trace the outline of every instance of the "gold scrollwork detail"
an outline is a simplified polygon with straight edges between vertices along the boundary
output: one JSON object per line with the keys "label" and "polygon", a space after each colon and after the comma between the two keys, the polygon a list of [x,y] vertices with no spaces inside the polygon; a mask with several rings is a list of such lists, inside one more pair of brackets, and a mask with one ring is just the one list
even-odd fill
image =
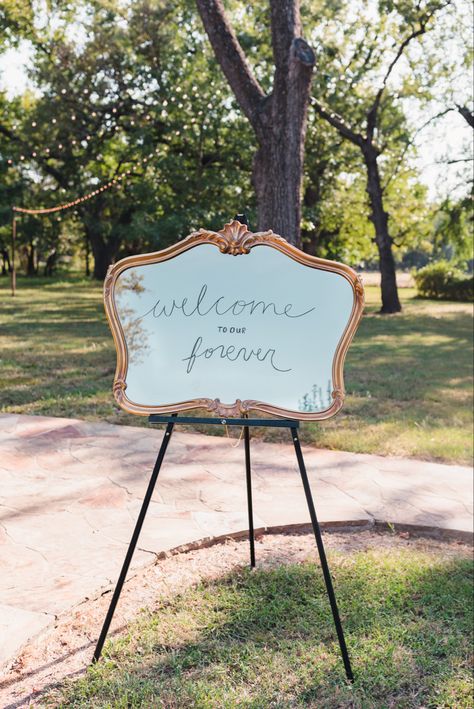
{"label": "gold scrollwork detail", "polygon": [[110,264],[108,268],[106,276],[104,282],[104,298],[108,299],[110,294],[113,280],[113,264]]}
{"label": "gold scrollwork detail", "polygon": [[363,284],[361,276],[358,273],[354,282],[354,289],[356,294],[362,301],[363,303],[364,299],[364,291]]}
{"label": "gold scrollwork detail", "polygon": [[249,408],[246,403],[238,399],[232,404],[223,404],[218,398],[213,400],[207,400],[207,410],[216,414],[219,416],[231,417],[240,415],[247,412]]}
{"label": "gold scrollwork detail", "polygon": [[210,243],[215,243],[221,252],[236,256],[250,253],[251,248],[257,244],[272,243],[279,240],[286,241],[281,237],[275,234],[270,230],[263,232],[251,233],[245,225],[236,220],[233,220],[225,225],[219,232],[215,232],[202,229],[190,235],[189,240],[202,241],[203,237]]}
{"label": "gold scrollwork detail", "polygon": [[339,408],[342,407],[345,397],[345,393],[343,389],[336,387],[332,392],[332,397],[334,401],[334,402]]}
{"label": "gold scrollwork detail", "polygon": [[123,402],[125,389],[127,388],[127,383],[122,379],[115,379],[113,386],[113,394],[117,402],[120,404]]}

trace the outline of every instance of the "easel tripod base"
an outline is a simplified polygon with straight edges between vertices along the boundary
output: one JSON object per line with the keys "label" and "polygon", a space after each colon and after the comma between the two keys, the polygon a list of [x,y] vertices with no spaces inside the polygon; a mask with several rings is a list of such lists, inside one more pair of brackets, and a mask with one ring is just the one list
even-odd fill
{"label": "easel tripod base", "polygon": [[257,426],[282,427],[290,429],[317,547],[341,653],[347,679],[352,682],[354,678],[348,653],[335,595],[320,529],[314,505],[298,434],[299,422],[283,419],[258,419],[236,418],[232,419],[167,416],[151,415],[149,419],[150,424],[167,423],[163,439],[144,498],[143,502],[110,604],[93,656],[94,663],[99,660],[130,565],[146,515],[148,508],[175,424],[209,423],[244,426],[244,441],[249,531],[250,557],[250,567],[256,567],[253,515],[250,451],[250,427]]}

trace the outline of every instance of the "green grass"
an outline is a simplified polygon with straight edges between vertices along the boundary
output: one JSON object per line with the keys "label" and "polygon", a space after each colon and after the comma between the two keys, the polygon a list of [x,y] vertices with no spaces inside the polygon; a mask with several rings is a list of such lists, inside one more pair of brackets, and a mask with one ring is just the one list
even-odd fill
{"label": "green grass", "polygon": [[[404,312],[396,316],[378,316],[379,293],[376,287],[367,287],[366,314],[348,354],[345,371],[347,398],[343,412],[327,422],[303,424],[302,441],[322,447],[388,455],[401,455],[448,462],[470,463],[472,458],[472,307],[468,304],[417,300],[412,289],[400,289]],[[146,418],[126,415],[114,403],[111,391],[115,362],[114,348],[103,311],[101,286],[78,277],[56,278],[52,280],[19,278],[18,296],[11,298],[6,277],[0,279],[0,370],[1,410],[7,412],[64,416],[147,426]],[[264,434],[268,440],[278,440],[285,432],[269,431]],[[209,427],[206,432],[219,432]]]}
{"label": "green grass", "polygon": [[355,678],[353,687],[346,682],[320,568],[310,563],[253,572],[242,570],[192,588],[168,602],[158,603],[154,612],[143,612],[125,635],[106,645],[105,657],[80,680],[67,682],[48,698],[47,706],[110,708],[152,707],[218,709],[240,707],[255,709],[308,707],[334,709],[350,708],[365,709],[472,709],[472,686],[470,667],[472,635],[472,595],[471,560],[458,556],[443,558],[426,550],[398,549],[393,547],[346,554],[332,553],[330,561]]}

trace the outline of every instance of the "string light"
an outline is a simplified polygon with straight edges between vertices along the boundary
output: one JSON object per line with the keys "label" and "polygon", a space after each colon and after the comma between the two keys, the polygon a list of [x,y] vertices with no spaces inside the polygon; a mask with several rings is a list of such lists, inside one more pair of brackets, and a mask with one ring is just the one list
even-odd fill
{"label": "string light", "polygon": [[[59,212],[68,209],[91,199],[101,192],[109,189],[113,187],[117,184],[117,179],[114,179],[104,185],[99,189],[93,191],[74,200],[54,207],[33,209],[14,206],[11,208],[14,212],[34,215],[37,214],[47,214]],[[122,175],[119,179],[123,179]]]}
{"label": "string light", "polygon": [[[43,215],[55,213],[75,207],[116,186],[122,184],[123,180],[132,173],[132,169],[127,169],[123,175],[120,175],[106,183],[100,187],[74,200],[53,207],[33,209],[14,206],[12,208],[13,212],[35,215]],[[72,139],[71,143],[74,147],[79,141],[85,148],[91,139],[91,135],[86,135],[84,138]],[[159,148],[157,148],[147,156],[138,161],[141,165],[146,166],[149,160],[159,153]],[[51,150],[50,146],[42,149],[47,158],[50,157]],[[149,113],[142,117],[148,122],[153,118]],[[34,150],[30,153],[33,158],[37,157],[38,151]],[[59,143],[56,148],[62,151],[64,147],[63,143]],[[6,161],[9,166],[13,166],[13,161],[11,158]],[[135,126],[135,121],[132,117],[129,122],[131,126]],[[76,122],[76,114],[71,114],[71,120]],[[192,92],[196,94],[198,87],[193,85]],[[169,100],[175,104],[176,98],[172,95]],[[51,123],[55,125],[57,122],[57,118],[52,118]],[[20,154],[20,161],[25,161],[25,155]],[[64,95],[67,93],[67,89],[62,89],[60,94]],[[162,106],[167,106],[168,102],[166,99],[162,102]],[[117,108],[111,108],[113,114],[117,114]],[[94,111],[90,114],[95,118],[98,114]],[[31,125],[34,128],[38,125],[34,120]],[[177,86],[176,93],[181,93],[181,88]],[[187,93],[179,98],[188,99]],[[90,93],[88,89],[83,90],[86,95]],[[115,126],[115,131],[119,130],[120,126]],[[176,131],[174,135],[180,135],[180,131]],[[198,115],[202,115],[204,111],[199,111]],[[17,123],[12,128],[17,129]],[[178,106],[183,107],[182,102]],[[168,180],[163,179],[164,183]]]}
{"label": "string light", "polygon": [[[73,200],[54,207],[33,209],[14,206],[12,208],[13,212],[35,215],[44,215],[58,212],[75,207],[80,204],[93,198],[99,194],[116,186],[121,184],[132,172],[132,168],[128,168],[123,174],[119,175],[100,187],[84,195]],[[141,164],[146,165],[150,159],[160,151],[157,147],[154,152],[138,161]]]}
{"label": "string light", "polygon": [[[55,150],[62,151],[67,147],[63,141],[55,145],[45,148],[40,146],[27,151],[31,157],[36,157],[41,154],[45,154],[49,157],[51,152]],[[70,146],[82,145],[86,149],[88,142],[92,140],[92,136],[88,134],[84,136],[70,139]],[[105,126],[103,131],[96,133],[96,137],[101,138],[103,135],[112,130],[116,133],[121,130],[122,126],[117,125],[113,126]],[[141,116],[142,120],[149,122],[153,119],[149,113]],[[129,125],[132,126],[138,125],[137,116],[129,120]],[[71,121],[77,122],[77,114],[71,114]],[[9,166],[14,166],[14,161],[11,158],[6,161]],[[115,107],[111,109],[112,114],[118,115],[118,109]],[[51,118],[51,124],[57,124],[57,118]],[[37,127],[37,121],[33,121],[30,126]],[[91,115],[95,118],[98,114],[94,111]],[[12,129],[17,129],[19,125],[15,124]],[[105,116],[111,118],[111,114],[106,113]],[[25,156],[19,158],[24,161]]]}

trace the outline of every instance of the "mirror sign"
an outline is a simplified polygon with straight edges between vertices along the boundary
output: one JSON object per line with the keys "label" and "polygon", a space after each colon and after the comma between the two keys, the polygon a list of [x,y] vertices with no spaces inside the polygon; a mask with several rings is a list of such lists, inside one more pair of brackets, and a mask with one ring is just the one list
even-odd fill
{"label": "mirror sign", "polygon": [[357,274],[349,266],[307,255],[271,231],[252,233],[238,221],[232,221],[218,232],[201,229],[171,247],[155,253],[128,257],[110,267],[104,286],[105,308],[117,350],[117,364],[113,389],[116,400],[125,411],[142,415],[171,413],[200,408],[219,416],[240,416],[255,410],[299,420],[320,420],[334,415],[342,406],[344,397],[343,366],[345,356],[362,314],[364,299],[363,287]]}

